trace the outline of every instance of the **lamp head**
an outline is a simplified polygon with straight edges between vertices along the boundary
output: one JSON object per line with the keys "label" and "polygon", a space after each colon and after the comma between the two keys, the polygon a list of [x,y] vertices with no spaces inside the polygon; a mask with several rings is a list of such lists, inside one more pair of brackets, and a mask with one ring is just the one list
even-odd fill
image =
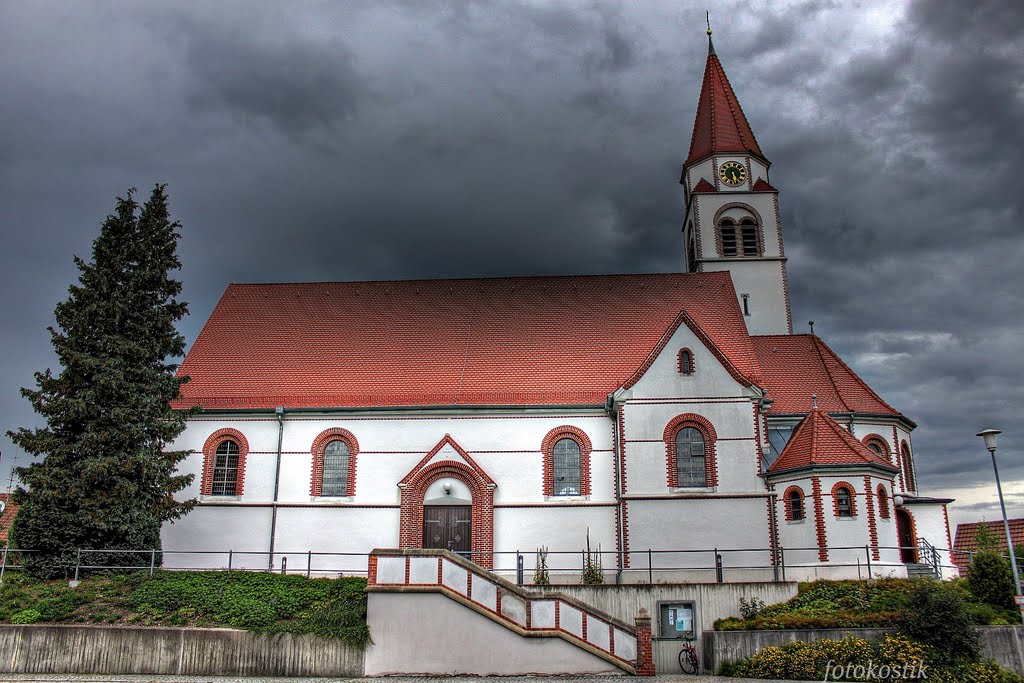
{"label": "lamp head", "polygon": [[451,495],[452,490],[453,488],[452,483],[448,481],[447,481],[445,482],[444,482],[442,487],[446,495]]}
{"label": "lamp head", "polygon": [[897,495],[893,497],[894,506],[900,507],[904,504],[905,500],[903,496]]}
{"label": "lamp head", "polygon": [[975,435],[983,439],[985,447],[990,453],[994,453],[997,448],[997,435],[1002,434],[1001,430],[991,429],[986,429]]}

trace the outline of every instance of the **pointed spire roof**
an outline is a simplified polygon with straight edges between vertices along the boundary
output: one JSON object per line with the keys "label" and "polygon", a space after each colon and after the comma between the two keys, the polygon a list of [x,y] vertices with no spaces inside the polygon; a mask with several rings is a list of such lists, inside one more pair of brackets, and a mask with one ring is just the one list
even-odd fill
{"label": "pointed spire roof", "polygon": [[861,442],[820,408],[814,407],[798,426],[781,454],[768,470],[769,474],[816,467],[869,467],[897,473],[898,468]]}
{"label": "pointed spire roof", "polygon": [[714,153],[731,152],[750,153],[765,159],[714,49],[709,29],[708,33],[709,47],[702,88],[699,99],[689,153],[686,163],[690,163]]}

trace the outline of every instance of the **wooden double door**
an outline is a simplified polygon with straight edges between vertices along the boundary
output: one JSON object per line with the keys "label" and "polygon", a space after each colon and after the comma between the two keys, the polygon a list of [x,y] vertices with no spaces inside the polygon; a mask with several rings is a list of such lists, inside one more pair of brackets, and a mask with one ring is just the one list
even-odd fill
{"label": "wooden double door", "polygon": [[453,506],[433,505],[424,506],[423,548],[436,548],[450,550],[469,557],[471,549],[472,523],[472,507],[468,505]]}

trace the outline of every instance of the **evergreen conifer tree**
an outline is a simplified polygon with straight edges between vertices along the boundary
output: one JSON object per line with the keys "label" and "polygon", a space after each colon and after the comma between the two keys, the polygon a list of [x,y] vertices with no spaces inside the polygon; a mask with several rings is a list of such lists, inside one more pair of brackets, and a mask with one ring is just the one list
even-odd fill
{"label": "evergreen conifer tree", "polygon": [[[180,224],[169,219],[165,186],[157,185],[141,208],[132,191],[117,199],[115,212],[105,219],[88,262],[75,256],[80,282],[69,287],[69,297],[55,307],[56,327],[48,328],[61,369],[56,376],[49,369],[35,374],[37,388],[21,390],[47,425],[8,433],[15,443],[41,459],[15,470],[21,483],[14,496],[21,507],[11,530],[15,546],[34,551],[24,557],[29,572],[37,577],[65,577],[75,564],[78,549],[160,549],[160,524],[183,516],[194,506],[195,500],[178,502],[173,497],[190,483],[193,475],[176,474],[176,466],[188,451],[164,451],[165,446],[183,431],[188,413],[170,408],[184,380],[175,376],[175,358],[183,355],[185,342],[174,326],[187,312],[187,304],[177,299],[182,287],[170,274],[181,267],[176,251]],[[149,562],[149,554],[112,553],[83,556],[82,565],[136,565]]]}

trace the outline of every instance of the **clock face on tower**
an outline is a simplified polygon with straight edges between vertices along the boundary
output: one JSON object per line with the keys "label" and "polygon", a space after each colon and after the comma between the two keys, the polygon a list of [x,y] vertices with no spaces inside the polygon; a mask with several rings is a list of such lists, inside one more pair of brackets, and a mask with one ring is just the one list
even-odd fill
{"label": "clock face on tower", "polygon": [[727,161],[719,166],[719,178],[726,185],[734,187],[739,185],[746,181],[747,175],[746,168],[738,162],[734,161]]}

